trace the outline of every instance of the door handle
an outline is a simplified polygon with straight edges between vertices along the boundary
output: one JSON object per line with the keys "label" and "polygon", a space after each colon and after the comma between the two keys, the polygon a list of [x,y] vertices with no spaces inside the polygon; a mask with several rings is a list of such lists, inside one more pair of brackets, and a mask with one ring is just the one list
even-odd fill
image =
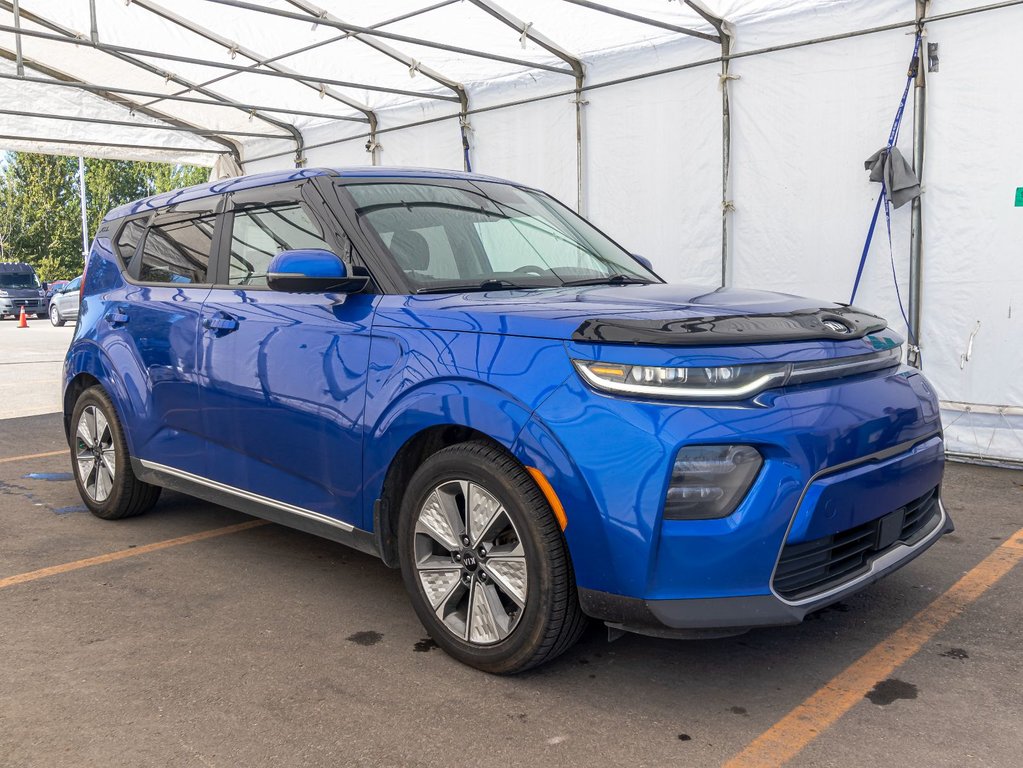
{"label": "door handle", "polygon": [[129,321],[129,316],[123,311],[123,307],[116,310],[112,310],[105,314],[104,316],[108,323],[115,326],[124,324]]}
{"label": "door handle", "polygon": [[238,329],[238,322],[235,318],[222,314],[209,317],[203,319],[202,323],[205,328],[221,333],[228,333]]}

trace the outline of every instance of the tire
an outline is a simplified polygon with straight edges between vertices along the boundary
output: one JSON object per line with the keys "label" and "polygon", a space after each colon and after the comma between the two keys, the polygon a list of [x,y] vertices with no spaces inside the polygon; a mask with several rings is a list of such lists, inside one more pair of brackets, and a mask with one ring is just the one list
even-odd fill
{"label": "tire", "polygon": [[[519,463],[496,446],[478,440],[447,447],[428,458],[414,473],[402,501],[399,523],[399,556],[404,582],[417,614],[433,640],[451,656],[472,667],[495,674],[514,674],[550,661],[573,645],[585,628],[585,617],[580,609],[570,557],[559,525],[544,495]],[[466,508],[478,514],[466,515]]]}
{"label": "tire", "polygon": [[65,324],[65,320],[61,316],[58,308],[56,305],[52,305],[49,309],[49,316],[51,324],[56,327],[61,327]]}
{"label": "tire", "polygon": [[101,386],[93,386],[83,392],[76,401],[72,416],[70,441],[72,470],[82,500],[95,516],[108,520],[121,519],[141,514],[149,510],[158,500],[162,488],[139,481],[134,474],[122,428],[110,399]]}

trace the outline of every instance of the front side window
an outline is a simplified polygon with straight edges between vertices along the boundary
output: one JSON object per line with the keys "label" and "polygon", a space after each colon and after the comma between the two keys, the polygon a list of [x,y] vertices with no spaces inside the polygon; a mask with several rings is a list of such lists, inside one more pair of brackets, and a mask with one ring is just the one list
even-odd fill
{"label": "front side window", "polygon": [[298,202],[252,205],[235,208],[231,238],[228,283],[234,285],[265,286],[267,269],[272,258],[282,251],[298,249],[319,249],[332,250],[325,240],[319,227]]}
{"label": "front side window", "polygon": [[342,188],[351,196],[361,226],[377,236],[403,273],[413,293],[480,288],[548,287],[595,282],[661,282],[657,277],[579,216],[546,195],[506,184],[474,181],[439,184],[407,182],[349,183]]}
{"label": "front side window", "polygon": [[168,211],[156,215],[150,224],[140,256],[138,279],[144,282],[179,284],[206,283],[215,227],[216,217],[212,211],[195,212],[183,211]]}

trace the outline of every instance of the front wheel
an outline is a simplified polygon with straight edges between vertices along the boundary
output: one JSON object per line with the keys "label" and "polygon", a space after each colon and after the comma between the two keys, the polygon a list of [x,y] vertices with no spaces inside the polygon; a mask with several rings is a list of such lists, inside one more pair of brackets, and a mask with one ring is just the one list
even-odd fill
{"label": "front wheel", "polygon": [[554,658],[575,643],[584,627],[571,564],[562,533],[545,497],[519,463],[498,448],[482,441],[451,446],[431,456],[414,474],[403,499],[400,522],[399,553],[404,581],[416,612],[433,639],[452,657],[484,671],[501,674],[518,673]]}
{"label": "front wheel", "polygon": [[66,323],[61,316],[58,308],[56,305],[52,305],[49,310],[49,316],[51,324],[56,327],[61,327]]}
{"label": "front wheel", "polygon": [[95,386],[84,391],[76,402],[71,421],[71,444],[74,475],[79,492],[86,506],[98,517],[111,520],[142,514],[156,503],[161,489],[138,480],[131,467],[130,458],[122,428],[110,399],[101,387]]}

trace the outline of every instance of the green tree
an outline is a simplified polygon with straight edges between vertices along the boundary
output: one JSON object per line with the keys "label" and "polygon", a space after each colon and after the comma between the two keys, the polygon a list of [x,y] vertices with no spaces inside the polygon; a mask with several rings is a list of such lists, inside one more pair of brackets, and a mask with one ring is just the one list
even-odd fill
{"label": "green tree", "polygon": [[[0,261],[25,261],[34,266],[42,280],[69,279],[82,271],[81,221],[77,158],[21,153],[8,153],[0,162]],[[94,235],[107,212],[117,206],[155,194],[208,181],[209,170],[205,167],[157,163],[86,159],[86,214],[90,239]]]}

